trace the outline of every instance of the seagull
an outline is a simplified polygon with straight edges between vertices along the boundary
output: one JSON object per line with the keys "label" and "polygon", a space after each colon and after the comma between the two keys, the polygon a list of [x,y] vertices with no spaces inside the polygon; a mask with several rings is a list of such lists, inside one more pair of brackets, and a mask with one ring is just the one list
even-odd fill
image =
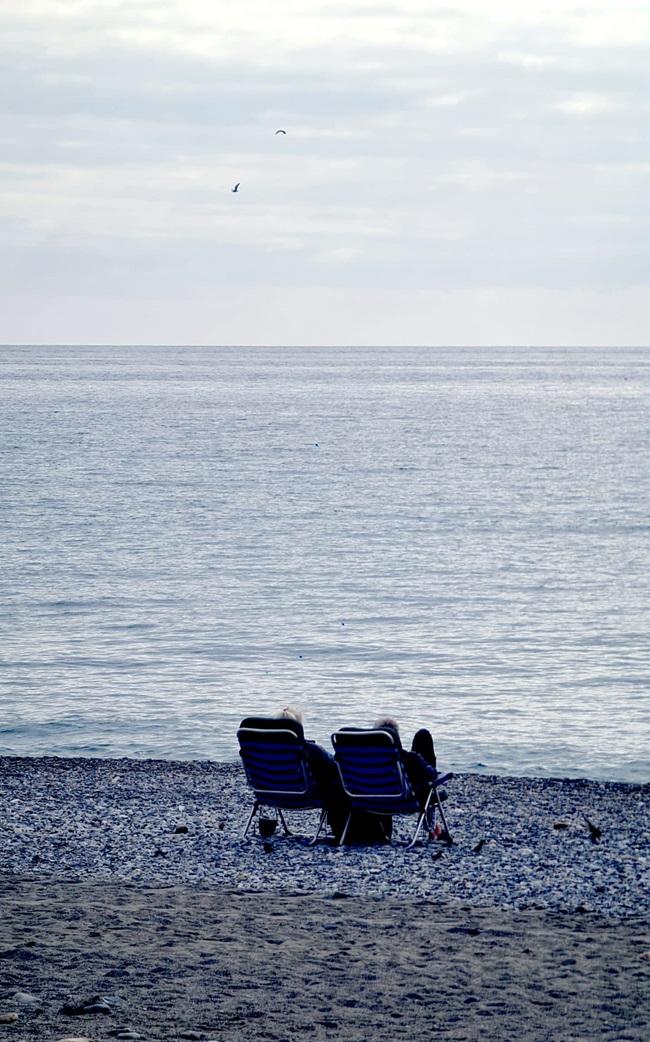
{"label": "seagull", "polygon": [[239,182],[235,184],[235,186],[230,190],[235,193],[238,192],[239,186],[240,186],[240,182]]}
{"label": "seagull", "polygon": [[283,129],[278,129],[277,131],[276,129],[275,135],[282,134],[286,135],[286,131]]}

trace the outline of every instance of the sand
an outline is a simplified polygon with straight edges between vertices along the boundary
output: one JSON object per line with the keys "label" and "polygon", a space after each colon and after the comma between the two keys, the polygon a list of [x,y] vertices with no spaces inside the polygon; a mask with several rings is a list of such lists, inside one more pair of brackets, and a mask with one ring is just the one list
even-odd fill
{"label": "sand", "polygon": [[[137,884],[40,881],[0,877],[0,1012],[18,1011],[18,1022],[0,1026],[0,1040],[112,1039],[127,1031],[144,1039],[218,1039],[222,1042],[312,1039],[374,1040],[407,1039],[464,1042],[482,1039],[569,1042],[601,1040],[640,1042],[650,1037],[650,925],[646,916],[611,920],[592,912],[508,911],[433,900],[231,892],[205,887],[160,887]],[[107,997],[113,1013],[67,1016],[60,1011],[66,1001],[78,1002],[98,995]],[[32,996],[31,1005],[11,1000],[17,991]]]}

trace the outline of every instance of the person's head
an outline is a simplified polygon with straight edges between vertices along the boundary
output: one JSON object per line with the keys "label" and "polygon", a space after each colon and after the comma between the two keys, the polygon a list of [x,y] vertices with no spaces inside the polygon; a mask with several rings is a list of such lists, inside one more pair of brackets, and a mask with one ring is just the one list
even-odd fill
{"label": "person's head", "polygon": [[303,715],[300,710],[290,706],[286,706],[277,714],[277,718],[284,719],[293,720],[303,725]]}
{"label": "person's head", "polygon": [[394,731],[399,735],[399,726],[397,721],[394,718],[388,717],[382,717],[375,721],[373,727],[379,730],[390,729]]}

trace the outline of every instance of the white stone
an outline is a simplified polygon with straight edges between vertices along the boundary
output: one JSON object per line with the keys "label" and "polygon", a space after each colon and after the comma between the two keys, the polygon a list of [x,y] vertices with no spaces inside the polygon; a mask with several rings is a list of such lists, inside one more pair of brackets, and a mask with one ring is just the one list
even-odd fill
{"label": "white stone", "polygon": [[12,996],[13,1002],[19,1005],[30,1006],[34,1006],[40,1004],[40,999],[36,996],[30,993],[19,991]]}

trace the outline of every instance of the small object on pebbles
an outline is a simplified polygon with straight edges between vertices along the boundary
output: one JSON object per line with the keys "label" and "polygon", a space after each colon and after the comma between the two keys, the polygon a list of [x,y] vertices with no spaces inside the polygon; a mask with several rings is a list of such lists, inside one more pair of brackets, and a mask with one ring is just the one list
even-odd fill
{"label": "small object on pebbles", "polygon": [[439,850],[435,853],[434,853],[431,860],[433,861],[437,861],[438,859],[442,858],[444,854],[444,850]]}
{"label": "small object on pebbles", "polygon": [[557,821],[553,823],[553,828],[558,831],[568,830],[569,824],[563,821]]}
{"label": "small object on pebbles", "polygon": [[64,1004],[60,1009],[60,1013],[66,1016],[75,1016],[94,1015],[98,1014],[105,1015],[112,1015],[113,1011],[108,1001],[99,996],[93,996],[92,998],[78,1002],[73,1001]]}
{"label": "small object on pebbles", "polygon": [[174,834],[178,835],[183,834],[187,834],[189,830],[187,825],[179,825],[175,827],[175,832]]}
{"label": "small object on pebbles", "polygon": [[258,822],[258,828],[260,835],[264,838],[270,838],[275,832],[278,824],[277,819],[265,817],[259,817]]}
{"label": "small object on pebbles", "polygon": [[266,840],[265,840],[263,844],[263,848],[266,854],[267,853],[271,853],[273,850],[273,845],[270,841]]}
{"label": "small object on pebbles", "polygon": [[7,1012],[5,1013],[0,1013],[0,1024],[11,1024],[17,1022],[19,1018],[18,1012]]}
{"label": "small object on pebbles", "polygon": [[602,830],[587,818],[587,816],[583,814],[583,817],[587,825],[589,832],[590,838],[593,843],[597,843],[602,836]]}
{"label": "small object on pebbles", "polygon": [[476,854],[480,853],[485,843],[485,839],[481,839],[473,848],[473,853]]}
{"label": "small object on pebbles", "polygon": [[111,1015],[112,1011],[111,1007],[106,1003],[102,1002],[95,1002],[88,1005],[84,1008],[83,1012],[90,1015],[94,1014]]}
{"label": "small object on pebbles", "polygon": [[11,1001],[18,1005],[34,1007],[40,1005],[40,999],[36,996],[27,992],[18,991],[13,994]]}

